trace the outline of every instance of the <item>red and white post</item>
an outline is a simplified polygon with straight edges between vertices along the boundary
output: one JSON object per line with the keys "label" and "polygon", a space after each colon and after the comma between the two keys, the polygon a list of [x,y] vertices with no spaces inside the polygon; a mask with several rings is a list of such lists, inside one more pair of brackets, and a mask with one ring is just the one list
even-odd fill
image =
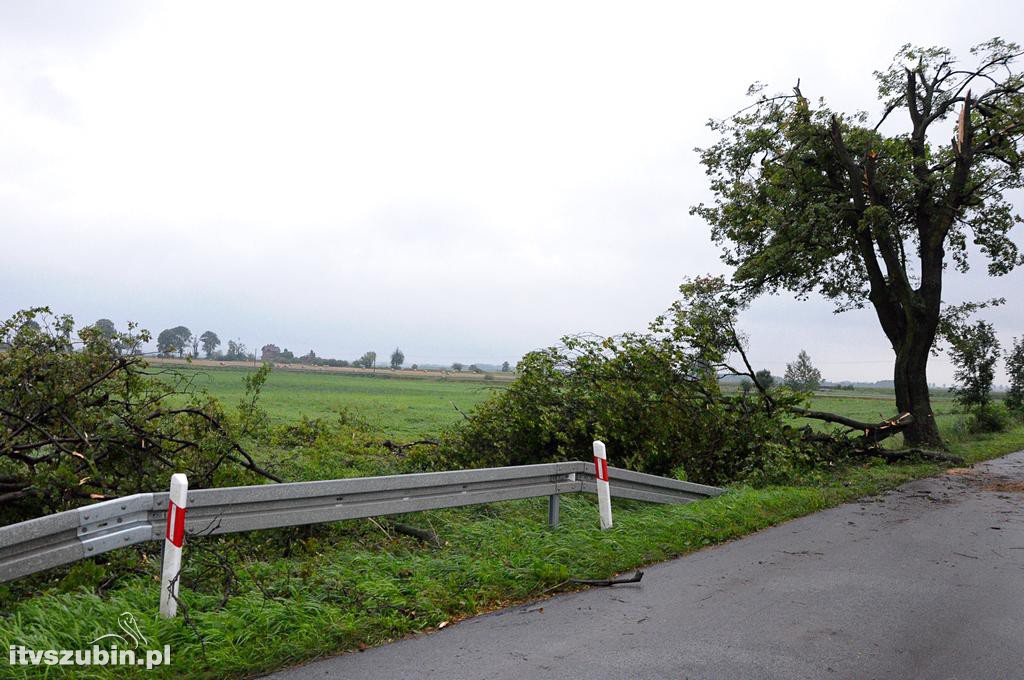
{"label": "red and white post", "polygon": [[178,577],[181,567],[182,549],[184,538],[188,482],[186,475],[179,473],[172,475],[171,480],[162,567],[160,602],[160,615],[169,619],[176,615],[179,581]]}
{"label": "red and white post", "polygon": [[595,469],[596,485],[600,515],[601,530],[606,530],[612,528],[612,518],[610,500],[610,491],[606,451],[604,443],[599,441],[594,441],[593,445]]}

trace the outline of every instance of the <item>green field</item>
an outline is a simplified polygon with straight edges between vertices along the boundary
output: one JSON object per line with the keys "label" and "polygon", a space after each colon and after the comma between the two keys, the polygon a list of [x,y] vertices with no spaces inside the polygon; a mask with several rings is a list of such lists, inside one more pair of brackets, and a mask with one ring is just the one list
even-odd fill
{"label": "green field", "polygon": [[[462,418],[453,404],[466,413],[496,389],[501,389],[506,384],[493,381],[406,379],[396,378],[383,371],[377,375],[359,375],[281,370],[271,371],[259,402],[276,424],[298,420],[301,416],[331,418],[344,409],[364,420],[377,432],[399,439],[412,439],[435,433]],[[174,365],[174,370],[190,378],[195,386],[205,390],[228,405],[236,403],[243,393],[243,376],[256,370],[248,367],[200,368]]]}
{"label": "green field", "polygon": [[[401,379],[383,371],[376,375],[360,375],[281,370],[271,372],[259,403],[277,424],[298,420],[303,415],[312,418],[332,418],[344,409],[366,421],[374,431],[389,437],[406,440],[432,435],[463,418],[452,404],[467,413],[495,390],[501,390],[507,383],[487,380]],[[897,415],[893,393],[884,389],[866,388],[853,391],[821,391],[813,396],[810,407],[818,410],[829,411],[867,422],[875,422]],[[235,403],[243,393],[243,376],[256,370],[248,367],[209,367],[173,366],[174,370],[192,379],[193,383],[229,405]],[[941,428],[948,431],[955,428],[960,417],[949,392],[937,391],[932,396],[933,408]],[[800,419],[800,424],[808,423],[817,428],[830,427],[822,422]]]}

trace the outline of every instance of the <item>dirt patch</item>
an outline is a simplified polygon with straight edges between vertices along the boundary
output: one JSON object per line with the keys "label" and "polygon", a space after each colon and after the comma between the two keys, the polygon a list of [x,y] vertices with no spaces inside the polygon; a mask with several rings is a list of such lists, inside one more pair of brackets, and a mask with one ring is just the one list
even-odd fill
{"label": "dirt patch", "polygon": [[968,485],[984,491],[1016,493],[1024,493],[1024,481],[999,475],[979,471],[972,468],[951,468],[946,471],[949,476],[959,478]]}
{"label": "dirt patch", "polygon": [[984,483],[979,485],[981,489],[988,491],[999,492],[1007,492],[1024,493],[1024,482],[1020,481],[1012,482],[1006,481],[1008,482],[1000,482]]}

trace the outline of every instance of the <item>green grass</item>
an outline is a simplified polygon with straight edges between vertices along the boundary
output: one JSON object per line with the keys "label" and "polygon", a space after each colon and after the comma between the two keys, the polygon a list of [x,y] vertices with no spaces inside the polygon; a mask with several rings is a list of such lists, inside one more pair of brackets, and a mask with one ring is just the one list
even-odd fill
{"label": "green grass", "polygon": [[[375,376],[276,370],[271,373],[263,390],[260,403],[275,423],[291,422],[303,416],[331,418],[344,408],[359,417],[384,436],[401,439],[413,439],[433,434],[462,418],[452,404],[467,412],[496,389],[502,389],[503,383],[488,381],[408,379],[392,378],[386,370]],[[256,369],[239,367],[211,368],[204,367],[174,366],[175,370],[192,379],[195,386],[206,390],[226,404],[235,404],[243,393],[242,377]]]}
{"label": "green grass", "polygon": [[[401,521],[433,529],[447,542],[443,548],[428,548],[369,519],[240,535],[229,540],[189,539],[182,596],[188,614],[169,621],[157,619],[159,545],[142,556],[132,549],[110,553],[111,565],[90,560],[0,589],[0,645],[19,644],[34,649],[80,649],[94,637],[113,631],[119,613],[133,611],[152,647],[171,646],[173,664],[152,670],[153,677],[243,677],[423,631],[489,609],[567,589],[567,578],[601,578],[731,539],[853,498],[876,493],[943,469],[935,464],[886,465],[876,462],[840,468],[801,483],[760,488],[736,487],[721,497],[680,507],[615,501],[615,528],[600,532],[592,497],[563,497],[561,525],[553,531],[546,527],[546,500],[537,499],[414,514]],[[326,416],[347,407],[389,436],[411,438],[433,433],[460,417],[448,401],[467,411],[494,387],[485,383],[398,380],[359,376],[279,371],[272,373],[262,401],[274,420],[287,423],[301,415]],[[936,409],[952,448],[970,463],[1024,448],[1024,426],[998,435],[966,436],[948,398],[936,394]],[[879,391],[816,394],[811,405],[870,421],[895,412],[892,395]],[[241,395],[243,369],[191,369],[197,383],[231,404]],[[206,544],[225,552],[239,575],[231,597],[222,604],[220,571],[213,569]],[[96,667],[74,669],[76,677],[134,677],[135,670]],[[44,677],[45,667],[9,667],[5,655],[0,670],[3,677]]]}
{"label": "green grass", "polygon": [[[553,531],[546,527],[546,501],[539,499],[409,515],[403,521],[434,529],[447,543],[442,549],[426,548],[408,538],[394,535],[369,520],[250,534],[244,538],[258,553],[239,564],[238,592],[224,604],[210,580],[196,581],[202,554],[198,541],[187,547],[183,597],[191,616],[168,621],[156,619],[158,555],[154,553],[141,563],[141,574],[124,578],[99,595],[97,588],[107,574],[90,562],[79,563],[63,581],[49,582],[35,598],[8,599],[9,611],[0,621],[0,642],[38,649],[75,648],[110,630],[121,611],[133,611],[153,646],[171,645],[173,665],[152,671],[154,677],[242,677],[365,645],[377,644],[496,607],[566,589],[567,578],[600,578],[727,540],[864,495],[877,493],[913,479],[942,471],[936,464],[886,465],[875,462],[841,469],[814,484],[733,489],[721,497],[684,506],[659,506],[616,501],[614,530],[603,532],[597,528],[597,511],[593,499],[577,496],[562,499],[562,525]],[[1010,432],[952,441],[952,448],[970,463],[1024,448],[1024,427]],[[129,677],[135,672],[110,667],[78,669],[78,677]],[[42,677],[40,669],[5,665],[0,670],[6,677]],[[279,549],[282,541],[289,545],[286,558]]]}
{"label": "green grass", "polygon": [[[293,422],[302,416],[330,418],[344,409],[366,421],[372,429],[387,437],[409,440],[432,435],[463,418],[452,404],[466,413],[496,390],[504,389],[505,382],[478,380],[399,379],[384,370],[375,376],[283,370],[275,370],[270,375],[259,402],[275,423]],[[879,389],[862,389],[850,392],[840,391],[819,392],[811,399],[811,407],[818,410],[831,411],[868,422],[876,422],[897,414],[893,392]],[[245,367],[198,367],[176,365],[169,367],[192,379],[193,384],[228,404],[235,404],[243,392],[242,377],[256,369]],[[933,408],[941,429],[952,427],[958,417],[952,397],[945,391],[936,391],[932,397]],[[831,427],[819,421],[797,419],[800,424],[808,423],[817,428]]]}

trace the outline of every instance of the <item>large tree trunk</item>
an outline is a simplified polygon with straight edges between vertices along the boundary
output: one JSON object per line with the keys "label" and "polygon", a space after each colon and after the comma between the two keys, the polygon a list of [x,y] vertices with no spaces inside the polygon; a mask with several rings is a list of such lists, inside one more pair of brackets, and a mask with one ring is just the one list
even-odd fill
{"label": "large tree trunk", "polygon": [[913,414],[913,422],[903,432],[906,446],[924,448],[944,447],[931,406],[927,375],[927,364],[938,328],[941,299],[941,247],[937,253],[930,253],[925,262],[933,266],[926,269],[927,281],[920,291],[906,291],[902,298],[888,286],[877,286],[872,292],[871,299],[881,325],[895,352],[894,379],[896,402],[899,413]]}
{"label": "large tree trunk", "polygon": [[903,431],[904,441],[908,447],[944,447],[930,403],[930,393],[927,378],[927,363],[935,336],[936,322],[918,317],[909,323],[905,336],[897,349],[894,370],[894,377],[897,408],[901,413],[908,412],[913,415],[913,423]]}

